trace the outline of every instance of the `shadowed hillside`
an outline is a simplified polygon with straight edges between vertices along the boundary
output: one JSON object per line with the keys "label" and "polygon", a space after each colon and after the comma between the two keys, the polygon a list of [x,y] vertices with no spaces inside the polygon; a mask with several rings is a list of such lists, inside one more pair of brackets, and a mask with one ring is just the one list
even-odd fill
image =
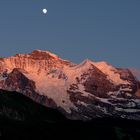
{"label": "shadowed hillside", "polygon": [[5,118],[13,120],[22,121],[46,121],[50,122],[65,121],[66,119],[63,115],[56,110],[45,107],[35,102],[21,94],[16,92],[9,92],[1,90],[0,91],[0,114],[1,118]]}
{"label": "shadowed hillside", "polygon": [[16,140],[23,139],[29,140],[27,139],[52,139],[57,137],[59,139],[65,139],[69,138],[74,139],[79,139],[83,138],[87,140],[89,139],[99,140],[103,138],[105,139],[112,140],[139,140],[140,134],[140,122],[136,121],[122,120],[117,120],[108,118],[100,119],[96,119],[88,122],[76,121],[72,121],[68,120],[61,114],[58,111],[51,109],[45,107],[36,103],[30,99],[19,93],[13,92],[9,92],[1,90],[0,93],[0,139],[12,139]]}

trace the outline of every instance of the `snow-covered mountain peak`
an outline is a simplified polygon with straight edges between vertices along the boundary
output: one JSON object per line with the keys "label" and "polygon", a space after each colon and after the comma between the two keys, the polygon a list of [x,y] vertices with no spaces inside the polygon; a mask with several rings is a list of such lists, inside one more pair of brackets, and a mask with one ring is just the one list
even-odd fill
{"label": "snow-covered mountain peak", "polygon": [[94,65],[101,71],[105,74],[106,74],[109,80],[113,82],[113,83],[117,85],[124,84],[128,84],[130,83],[126,80],[123,80],[121,77],[121,76],[118,72],[117,68],[114,67],[108,63],[104,61],[100,61],[102,62],[95,62]]}
{"label": "snow-covered mountain peak", "polygon": [[94,65],[92,64],[94,64],[92,60],[89,59],[85,59],[85,60],[81,62],[81,63],[74,66],[73,68],[76,69],[84,68],[88,68],[92,66]]}
{"label": "snow-covered mountain peak", "polygon": [[80,64],[86,65],[90,65],[94,63],[93,61],[87,58],[88,59],[86,59]]}
{"label": "snow-covered mountain peak", "polygon": [[61,68],[65,66],[71,66],[72,64],[71,62],[64,60],[61,59],[56,55],[48,51],[35,50],[31,53],[27,54],[17,54],[14,56],[9,57],[1,59],[0,62],[0,71],[5,71],[6,69],[11,72],[14,68],[19,68],[24,70],[30,73],[31,72],[39,73],[43,72],[47,72],[46,73],[55,68]]}
{"label": "snow-covered mountain peak", "polygon": [[[129,70],[116,68],[104,61],[100,62],[95,62],[91,60],[87,59],[79,64],[74,64],[71,62],[60,58],[56,55],[48,51],[34,50],[33,52],[26,54],[18,54],[14,56],[6,58],[0,59],[0,88],[6,90],[17,91],[46,106],[58,109],[67,115],[71,118],[89,119],[95,116],[95,111],[99,113],[97,116],[113,112],[108,110],[108,106],[111,106],[116,115],[119,112],[117,111],[124,108],[123,106],[128,108],[128,105],[124,106],[125,102],[129,99],[130,104],[133,100],[130,99],[136,98],[134,94],[139,95],[140,84]],[[118,107],[116,102],[120,103],[122,107]],[[113,107],[116,106],[117,110]],[[135,110],[131,109],[130,112]],[[122,100],[120,102],[120,97]]]}
{"label": "snow-covered mountain peak", "polygon": [[135,68],[129,68],[129,69],[138,80],[140,81],[140,70]]}
{"label": "snow-covered mountain peak", "polygon": [[30,55],[34,57],[32,58],[36,58],[41,59],[39,58],[46,59],[51,58],[55,59],[59,59],[60,58],[56,55],[48,51],[36,50],[34,50]]}

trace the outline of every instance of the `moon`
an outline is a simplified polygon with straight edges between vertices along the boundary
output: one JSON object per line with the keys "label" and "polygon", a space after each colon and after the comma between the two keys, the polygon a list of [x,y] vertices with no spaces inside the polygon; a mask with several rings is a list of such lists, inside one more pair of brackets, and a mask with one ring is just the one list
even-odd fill
{"label": "moon", "polygon": [[44,9],[42,10],[44,14],[47,14],[48,10],[46,9]]}

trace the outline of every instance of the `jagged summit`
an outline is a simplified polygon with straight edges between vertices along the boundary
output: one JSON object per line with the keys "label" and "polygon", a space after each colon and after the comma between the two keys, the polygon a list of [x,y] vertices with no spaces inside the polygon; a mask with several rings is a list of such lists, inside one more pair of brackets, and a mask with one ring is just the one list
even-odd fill
{"label": "jagged summit", "polygon": [[75,69],[79,69],[82,68],[80,69],[87,68],[87,69],[93,66],[94,64],[94,62],[93,61],[89,59],[87,59],[83,60],[80,64],[75,65],[73,68]]}
{"label": "jagged summit", "polygon": [[60,58],[56,55],[48,51],[36,50],[34,50],[30,55],[36,58],[43,58],[47,59],[51,57],[51,58],[58,59]]}
{"label": "jagged summit", "polygon": [[66,60],[63,60],[56,55],[48,51],[36,50],[33,51],[33,52],[26,54],[17,54],[14,56],[9,57],[1,59],[0,62],[0,70],[3,71],[6,69],[9,71],[11,71],[15,68],[20,68],[26,70],[28,72],[38,72],[45,71],[47,72],[53,68],[54,68],[72,65],[72,63]]}
{"label": "jagged summit", "polygon": [[[9,68],[12,64],[13,67],[20,68],[22,67],[22,63],[24,65],[25,63],[31,63],[31,60],[33,65],[35,64],[36,65],[37,63],[44,62],[44,61],[49,63],[52,64],[50,63],[60,62],[60,65],[63,64],[73,67],[77,68],[80,67],[87,67],[91,65],[106,65],[109,63],[105,62],[95,62],[89,59],[88,58],[83,61],[79,64],[76,64],[67,60],[62,59],[57,55],[48,51],[39,50],[37,49],[38,50],[34,50],[30,53],[24,54],[17,54],[14,56],[9,57],[0,59],[0,63],[2,62],[6,62],[6,64]],[[31,64],[27,64],[29,65]]]}
{"label": "jagged summit", "polygon": [[87,58],[88,59],[86,59],[79,65],[87,65],[90,64],[88,65],[95,63],[93,61]]}
{"label": "jagged summit", "polygon": [[26,54],[17,54],[14,56],[12,57],[18,57],[23,58],[21,57],[25,58],[29,58],[41,60],[42,59],[43,60],[52,59],[56,59],[56,60],[60,58],[56,55],[48,51],[38,50],[34,50],[30,53]]}
{"label": "jagged summit", "polygon": [[104,61],[100,62],[95,62],[91,60],[87,59],[79,64],[74,64],[71,62],[60,58],[56,55],[48,51],[34,50],[33,52],[26,54],[18,54],[14,56],[6,58],[0,59],[0,89],[11,91],[16,91],[21,93],[39,103],[45,106],[57,109],[66,115],[67,117],[72,119],[87,120],[97,117],[109,116],[113,116],[121,118],[123,117],[128,118],[140,119],[140,101],[139,97],[140,93],[140,84],[138,81],[129,70],[122,69],[116,68]]}

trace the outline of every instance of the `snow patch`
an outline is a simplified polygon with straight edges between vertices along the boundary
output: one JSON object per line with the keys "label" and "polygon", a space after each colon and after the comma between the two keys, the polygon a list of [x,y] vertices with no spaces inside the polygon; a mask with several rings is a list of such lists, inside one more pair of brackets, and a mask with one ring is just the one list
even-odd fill
{"label": "snow patch", "polygon": [[105,74],[107,75],[108,79],[112,82],[117,85],[124,84],[130,84],[127,80],[123,80],[120,78],[120,74],[118,72],[117,74],[117,69],[110,65],[105,62],[94,62],[94,65]]}
{"label": "snow patch", "polygon": [[[67,94],[67,86],[65,81],[61,79],[55,78],[54,76],[54,78],[47,76],[46,75],[41,73],[40,75],[35,74],[37,73],[34,73],[30,74],[25,74],[29,79],[35,81],[36,83],[36,92],[40,94],[41,95],[47,96],[49,98],[53,99],[55,103],[56,103],[58,107],[62,107],[63,108],[69,113],[71,113],[71,108],[76,109],[76,108],[72,102],[71,102],[69,98],[69,94]],[[66,104],[64,103],[65,101],[66,103]]]}
{"label": "snow patch", "polygon": [[115,110],[118,111],[122,112],[133,113],[140,112],[140,109],[126,109],[115,107]]}

